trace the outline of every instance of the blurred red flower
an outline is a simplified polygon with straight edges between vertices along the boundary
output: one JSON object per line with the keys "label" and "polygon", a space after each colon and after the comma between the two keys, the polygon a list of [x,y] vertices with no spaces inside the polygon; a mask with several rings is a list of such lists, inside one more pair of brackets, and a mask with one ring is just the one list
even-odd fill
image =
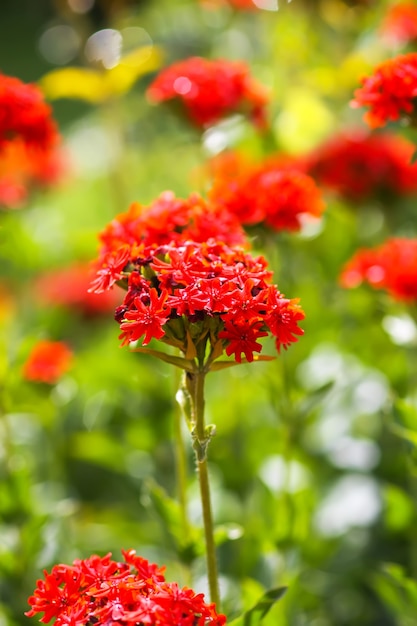
{"label": "blurred red flower", "polygon": [[47,623],[54,619],[55,626],[84,626],[88,624],[99,626],[135,626],[142,624],[148,626],[223,626],[226,622],[226,617],[216,612],[215,604],[206,604],[203,594],[198,594],[188,587],[181,588],[175,583],[166,582],[163,569],[136,555],[134,550],[122,551],[124,562],[112,561],[110,553],[103,557],[95,555],[83,560],[76,559],[71,566],[62,564],[54,566],[50,573],[44,570],[44,578],[37,581],[37,587],[28,602],[32,608],[25,613],[29,618],[43,612],[42,623]]}
{"label": "blurred red flower", "polygon": [[400,2],[388,8],[380,29],[381,35],[394,44],[404,44],[416,40],[417,36],[417,5],[413,2]]}
{"label": "blurred red flower", "polygon": [[119,303],[119,300],[114,291],[107,291],[99,295],[88,291],[89,289],[92,277],[92,270],[89,264],[78,263],[65,268],[45,273],[36,280],[34,286],[34,296],[44,304],[61,306],[77,310],[81,313],[90,317],[107,313],[114,310]]}
{"label": "blurred red flower", "polygon": [[362,87],[355,91],[355,97],[351,103],[352,107],[356,108],[369,105],[370,109],[365,115],[365,119],[372,128],[383,126],[390,121],[396,121],[403,116],[411,116],[414,112],[414,100],[417,96],[417,53],[408,53],[383,62],[376,67],[373,74],[362,79]]}
{"label": "blurred red flower", "polygon": [[36,85],[24,83],[17,78],[0,74],[0,149],[5,141],[7,143],[16,137],[20,137],[28,146],[44,149],[49,149],[57,143],[58,137],[57,129],[52,117],[51,108],[46,104],[42,93]]}
{"label": "blurred red flower", "polygon": [[8,209],[19,208],[27,199],[29,192],[36,188],[45,188],[60,182],[68,169],[68,165],[65,155],[60,149],[56,148],[49,150],[40,149],[33,146],[29,146],[18,137],[12,141],[3,144],[0,148],[0,205]]}
{"label": "blurred red flower", "polygon": [[61,177],[65,167],[65,161],[59,147],[60,139],[56,125],[52,117],[52,109],[45,103],[42,93],[36,85],[24,83],[17,78],[0,74],[0,206],[7,208],[18,208],[26,199],[29,191],[34,187],[46,186],[54,183]]}
{"label": "blurred red flower", "polygon": [[265,107],[269,99],[265,88],[251,76],[247,65],[241,61],[211,60],[199,57],[192,57],[175,63],[161,71],[148,89],[147,93],[150,100],[155,103],[177,100],[181,102],[188,116],[196,125],[204,127],[214,124],[232,113],[246,113],[260,129],[266,126]]}
{"label": "blurred red flower", "polygon": [[23,375],[27,380],[52,384],[56,383],[63,374],[67,372],[71,365],[73,357],[73,353],[65,343],[57,341],[40,340],[32,349],[23,367]]}
{"label": "blurred red flower", "polygon": [[403,137],[388,133],[370,135],[361,131],[354,131],[349,133],[338,135],[326,142],[306,157],[305,162],[306,171],[321,185],[335,191],[341,196],[349,200],[362,200],[372,197],[384,198],[386,194],[394,194],[398,195],[417,191],[417,164],[412,164],[411,160],[415,150],[415,145]]}
{"label": "blurred red flower", "polygon": [[341,274],[340,281],[342,285],[347,288],[355,287],[364,282],[368,282],[373,288],[386,290],[390,296],[397,300],[411,303],[417,300],[417,239],[391,238],[375,249],[360,249],[345,266]]}
{"label": "blurred red flower", "polygon": [[208,194],[211,201],[225,208],[237,217],[244,226],[260,224],[277,231],[287,230],[296,231],[300,230],[303,216],[320,217],[325,209],[322,196],[313,179],[292,161],[284,157],[274,157],[261,164],[252,164],[236,156],[234,161],[229,155],[224,168],[214,165],[214,178],[212,186]]}

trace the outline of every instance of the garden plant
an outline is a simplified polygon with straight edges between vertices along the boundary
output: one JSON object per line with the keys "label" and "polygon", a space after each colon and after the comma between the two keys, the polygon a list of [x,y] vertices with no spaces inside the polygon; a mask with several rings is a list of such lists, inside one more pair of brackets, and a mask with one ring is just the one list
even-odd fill
{"label": "garden plant", "polygon": [[0,626],[23,626],[36,623],[77,626],[413,626],[417,620],[417,0],[39,0],[4,0],[0,16]]}

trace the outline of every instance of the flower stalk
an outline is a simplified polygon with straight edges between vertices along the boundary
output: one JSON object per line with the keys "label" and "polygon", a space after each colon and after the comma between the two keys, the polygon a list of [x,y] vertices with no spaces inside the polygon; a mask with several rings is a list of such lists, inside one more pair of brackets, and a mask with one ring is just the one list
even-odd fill
{"label": "flower stalk", "polygon": [[190,395],[192,407],[192,429],[193,445],[196,455],[196,460],[200,491],[206,550],[206,559],[208,580],[211,600],[218,608],[220,604],[220,598],[215,543],[209,477],[208,472],[207,449],[214,431],[214,427],[206,427],[204,411],[205,407],[204,386],[206,373],[202,367],[196,372],[187,374],[187,385]]}

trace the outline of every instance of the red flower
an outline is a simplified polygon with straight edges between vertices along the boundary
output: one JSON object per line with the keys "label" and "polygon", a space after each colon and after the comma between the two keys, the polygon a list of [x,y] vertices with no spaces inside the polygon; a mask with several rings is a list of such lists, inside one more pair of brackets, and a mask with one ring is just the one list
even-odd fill
{"label": "red flower", "polygon": [[59,149],[46,150],[27,145],[21,138],[16,138],[12,141],[4,142],[0,147],[0,206],[9,209],[19,208],[27,199],[28,193],[34,188],[45,188],[58,183],[63,177],[65,171],[68,167],[63,153]]}
{"label": "red flower", "polygon": [[44,570],[44,579],[38,580],[34,594],[28,599],[31,609],[25,613],[29,618],[43,612],[42,623],[49,623],[53,618],[55,626],[84,626],[91,623],[100,626],[135,626],[142,624],[149,626],[223,626],[226,622],[226,617],[216,612],[215,605],[205,603],[203,594],[197,594],[190,588],[179,588],[177,584],[166,582],[163,574],[164,570],[138,556],[132,551],[123,552],[124,562],[111,561],[111,554],[101,557],[94,555],[88,559],[74,561],[72,566],[62,565],[54,566],[50,573]]}
{"label": "red flower", "polygon": [[417,5],[413,2],[400,2],[388,8],[387,12],[381,26],[380,31],[383,37],[394,44],[404,44],[413,41],[417,38]]}
{"label": "red flower", "polygon": [[411,158],[415,150],[414,145],[405,138],[388,133],[371,135],[358,131],[354,131],[348,134],[339,135],[326,142],[305,159],[305,166],[308,173],[316,179],[318,183],[335,191],[349,200],[363,200],[370,197],[383,197],[387,194],[401,194],[417,190],[417,164],[411,164]]}
{"label": "red flower", "polygon": [[227,340],[226,353],[228,356],[235,355],[235,359],[238,363],[242,363],[242,353],[244,354],[247,361],[252,362],[254,358],[253,352],[261,352],[262,345],[255,340],[268,335],[268,333],[262,330],[262,322],[255,322],[251,324],[235,321],[234,322],[226,320],[224,330],[219,333],[218,337]]}
{"label": "red flower", "polygon": [[271,333],[276,339],[277,349],[298,340],[296,336],[304,333],[297,325],[304,317],[303,311],[294,301],[286,300],[275,286],[268,282],[271,277],[263,257],[254,258],[242,249],[231,248],[222,243],[211,241],[203,243],[189,241],[179,245],[161,246],[150,251],[147,263],[142,259],[132,262],[127,271],[129,275],[126,298],[116,312],[116,319],[121,325],[123,345],[143,337],[143,346],[153,339],[161,339],[187,353],[191,343],[208,347],[201,352],[207,354],[210,362],[221,355],[224,347],[227,355],[235,355],[236,361],[240,363],[242,352],[248,361],[253,361],[253,353],[261,351],[261,345],[256,340]]}
{"label": "red flower", "polygon": [[345,266],[342,272],[340,279],[342,286],[349,288],[355,287],[365,280],[373,287],[377,289],[385,289],[391,297],[399,301],[412,302],[417,301],[417,239],[391,238],[375,249],[360,249]]}
{"label": "red flower", "polygon": [[400,117],[414,114],[414,100],[417,95],[417,53],[410,53],[405,55],[401,55],[386,61],[377,66],[373,74],[362,79],[362,87],[355,92],[355,98],[351,104],[355,109],[362,106],[369,106],[370,110],[366,113],[365,118],[369,125],[374,128],[383,126],[390,121],[397,121]]}
{"label": "red flower", "polygon": [[235,173],[230,162],[225,174],[220,173],[215,177],[212,188],[209,192],[209,196],[212,201],[222,206],[238,217],[245,226],[260,224],[278,231],[284,230],[297,231],[301,228],[302,220],[304,216],[320,217],[324,209],[324,205],[320,192],[312,178],[303,172],[288,160],[283,158],[275,158],[259,165],[252,165],[247,162],[236,160]]}
{"label": "red flower", "polygon": [[161,194],[153,203],[146,207],[134,202],[126,212],[118,215],[105,229],[99,236],[103,245],[102,254],[114,251],[124,244],[132,248],[132,254],[137,256],[138,251],[135,246],[153,247],[168,244],[173,241],[179,243],[189,239],[198,242],[207,240],[211,238],[223,240],[230,245],[245,243],[245,236],[237,218],[218,206],[210,204],[197,194],[193,194],[187,199],[176,198],[173,192],[167,191]]}
{"label": "red flower", "polygon": [[217,60],[209,60],[199,57],[192,57],[173,64],[161,72],[150,86],[147,92],[150,100],[156,103],[166,102],[175,99],[181,102],[189,118],[198,126],[208,126],[216,123],[226,116],[238,112],[247,112],[257,126],[265,127],[265,106],[268,100],[266,89],[251,77],[247,65],[239,61]]}
{"label": "red flower", "polygon": [[2,148],[4,142],[8,142],[19,136],[28,146],[44,149],[49,149],[57,143],[58,136],[56,126],[52,119],[50,107],[45,103],[42,93],[36,85],[24,83],[16,78],[0,74],[0,147]]}
{"label": "red flower", "polygon": [[91,284],[89,291],[98,294],[110,289],[113,285],[115,283],[123,278],[123,271],[129,260],[130,256],[130,250],[128,245],[122,245],[119,249],[106,251],[103,256],[98,265],[97,277]]}
{"label": "red flower", "polygon": [[168,292],[163,290],[159,296],[156,289],[151,288],[148,293],[145,292],[134,298],[130,309],[125,312],[120,328],[123,332],[120,336],[123,340],[122,345],[136,340],[145,335],[142,345],[148,344],[152,338],[161,339],[164,335],[163,325],[168,321],[171,310],[171,307],[167,304]]}
{"label": "red flower", "polygon": [[35,345],[24,365],[23,372],[23,376],[28,380],[53,384],[70,368],[73,356],[72,352],[65,343],[52,341],[42,340]]}
{"label": "red flower", "polygon": [[42,93],[36,86],[22,83],[19,79],[0,74],[0,206],[7,208],[16,208],[25,202],[29,190],[33,187],[43,187],[54,183],[61,178],[66,166],[62,153],[58,149],[59,137],[55,123],[52,119],[51,109],[44,101]]}
{"label": "red flower", "polygon": [[87,265],[79,263],[65,268],[45,273],[36,280],[34,286],[34,297],[44,304],[64,307],[77,310],[87,316],[94,316],[107,313],[115,309],[119,301],[114,291],[107,290],[100,294],[88,292],[91,283],[92,273],[91,268]]}

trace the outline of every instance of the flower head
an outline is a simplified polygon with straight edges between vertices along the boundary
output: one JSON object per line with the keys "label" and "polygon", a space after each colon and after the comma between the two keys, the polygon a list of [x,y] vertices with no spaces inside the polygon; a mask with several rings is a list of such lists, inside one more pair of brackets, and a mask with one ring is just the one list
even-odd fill
{"label": "flower head", "polygon": [[362,87],[355,91],[355,97],[351,104],[355,108],[369,105],[370,109],[365,115],[365,119],[372,128],[383,126],[390,121],[397,121],[400,117],[413,115],[414,109],[414,100],[417,96],[417,53],[408,53],[383,62],[376,67],[373,74],[362,79]]}
{"label": "flower head", "polygon": [[25,613],[29,617],[42,613],[41,623],[48,623],[54,619],[55,626],[86,626],[91,623],[100,626],[136,626],[140,624],[148,626],[223,626],[226,622],[225,616],[216,612],[215,604],[206,604],[203,594],[198,594],[186,587],[181,588],[175,583],[166,582],[163,569],[136,554],[134,550],[122,551],[124,561],[120,562],[112,561],[110,553],[102,557],[95,555],[83,560],[76,559],[71,566],[62,564],[54,566],[50,572],[44,571],[44,578],[37,581],[37,585],[33,595],[29,598],[30,610]]}
{"label": "flower head", "polygon": [[244,243],[245,236],[239,222],[234,216],[223,210],[217,205],[211,204],[195,193],[190,195],[187,199],[176,198],[172,191],[165,191],[147,207],[143,206],[138,203],[133,203],[127,211],[117,216],[105,229],[100,235],[105,251],[112,250],[124,244],[131,246],[142,245],[146,246],[163,245],[173,241],[177,243],[190,239],[199,242],[212,238],[220,239],[231,245]]}
{"label": "flower head", "polygon": [[214,238],[232,245],[236,244],[245,245],[245,236],[238,218],[220,206],[208,202],[197,194],[193,194],[187,199],[176,198],[172,191],[165,191],[152,204],[146,207],[134,202],[126,212],[118,215],[103,231],[99,236],[101,241],[100,258],[97,264],[99,270],[92,289],[98,293],[106,290],[122,278],[122,272],[129,261],[137,263],[140,258],[144,264],[149,260],[149,256],[156,247],[174,242],[179,243],[189,240],[201,242]]}
{"label": "flower head", "polygon": [[56,341],[40,340],[33,348],[23,367],[23,375],[27,380],[51,384],[55,384],[59,379],[71,366],[73,355],[69,347],[63,342]]}
{"label": "flower head", "polygon": [[173,64],[162,71],[150,86],[148,90],[149,99],[156,103],[177,100],[181,102],[190,120],[198,126],[205,127],[216,123],[226,116],[238,112],[247,113],[254,122],[260,127],[265,126],[265,108],[268,98],[265,88],[252,78],[246,64],[240,61],[216,60],[210,60],[199,57],[192,57]]}
{"label": "flower head", "polygon": [[348,134],[341,134],[329,140],[306,157],[305,162],[306,171],[321,185],[335,191],[341,196],[352,201],[363,200],[372,197],[383,197],[387,194],[403,194],[417,191],[417,165],[410,162],[415,149],[414,145],[405,138],[390,133],[378,134],[369,134],[358,131],[354,131]]}
{"label": "flower head", "polygon": [[366,282],[376,289],[385,289],[393,299],[410,303],[417,301],[417,239],[391,238],[375,249],[360,249],[345,266],[340,277],[341,285],[348,288],[357,287],[361,282]]}
{"label": "flower head", "polygon": [[199,355],[200,361],[206,359],[209,364],[222,354],[224,349],[229,356],[233,354],[237,362],[242,362],[242,353],[247,361],[254,361],[254,352],[261,352],[261,346],[256,340],[269,334],[275,337],[277,348],[286,347],[304,332],[298,327],[298,322],[304,318],[304,314],[297,301],[285,299],[275,286],[269,282],[272,275],[263,257],[254,258],[242,249],[232,248],[221,242],[210,240],[202,243],[190,241],[177,244],[173,242],[148,250],[146,255],[128,261],[123,271],[127,292],[123,303],[116,311],[116,318],[122,331],[121,337],[123,345],[142,338],[142,345],[148,344],[151,339],[159,339],[180,349],[188,359]]}
{"label": "flower head", "polygon": [[238,158],[234,170],[231,162],[227,162],[227,167],[224,172],[217,168],[212,187],[209,192],[209,196],[212,202],[224,207],[233,214],[237,216],[241,223],[248,226],[260,224],[277,231],[287,230],[292,231],[300,230],[303,216],[320,217],[325,208],[320,192],[312,178],[289,160],[282,158],[275,158],[258,165],[254,165]]}

